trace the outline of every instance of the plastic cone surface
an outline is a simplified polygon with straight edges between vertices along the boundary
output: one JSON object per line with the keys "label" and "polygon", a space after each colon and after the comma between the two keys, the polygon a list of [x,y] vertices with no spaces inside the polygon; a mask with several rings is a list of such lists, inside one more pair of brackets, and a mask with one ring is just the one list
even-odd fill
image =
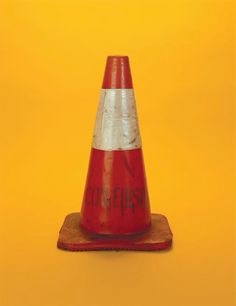
{"label": "plastic cone surface", "polygon": [[151,219],[148,194],[141,146],[141,142],[138,123],[129,60],[127,56],[109,56],[107,60],[94,131],[89,165],[80,218],[80,226],[88,233],[112,235],[120,235],[141,233],[149,229],[151,223]]}
{"label": "plastic cone surface", "polygon": [[149,201],[141,145],[131,74],[127,56],[109,56],[107,61],[95,125],[88,171],[81,212],[67,215],[60,230],[57,245],[60,249],[71,251],[127,250],[153,251],[171,248],[173,236],[166,217],[160,214],[150,214]]}

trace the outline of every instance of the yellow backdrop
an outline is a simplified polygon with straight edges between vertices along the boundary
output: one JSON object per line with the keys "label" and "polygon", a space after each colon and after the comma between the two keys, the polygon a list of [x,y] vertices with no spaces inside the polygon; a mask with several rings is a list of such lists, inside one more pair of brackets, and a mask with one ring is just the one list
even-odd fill
{"label": "yellow backdrop", "polygon": [[[233,24],[234,20],[233,1],[207,1],[199,0],[179,1],[67,0],[1,0],[0,5],[0,87],[1,202],[0,305],[5,306],[122,306],[147,306],[151,305],[170,306],[235,306],[234,268],[233,159],[233,99],[235,80],[233,73]],[[59,229],[66,214],[80,209],[88,162],[93,128],[106,55],[129,55],[130,59],[136,96],[152,211],[167,214],[174,236],[174,245],[171,251],[158,253],[132,252],[69,253],[55,249]]]}

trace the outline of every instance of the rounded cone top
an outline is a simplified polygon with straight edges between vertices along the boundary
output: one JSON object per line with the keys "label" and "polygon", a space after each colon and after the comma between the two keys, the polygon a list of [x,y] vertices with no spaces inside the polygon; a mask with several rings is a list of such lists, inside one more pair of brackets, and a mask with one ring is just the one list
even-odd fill
{"label": "rounded cone top", "polygon": [[128,56],[108,56],[107,59],[102,88],[105,89],[109,89],[114,88],[112,89],[127,88],[133,88],[132,80]]}

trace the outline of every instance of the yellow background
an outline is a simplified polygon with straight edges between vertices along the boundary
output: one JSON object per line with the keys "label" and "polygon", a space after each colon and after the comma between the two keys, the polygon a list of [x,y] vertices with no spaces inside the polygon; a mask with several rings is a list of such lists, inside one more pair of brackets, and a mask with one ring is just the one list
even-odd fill
{"label": "yellow background", "polygon": [[[234,53],[234,18],[233,1],[173,1],[154,1],[44,0],[0,0],[0,96],[1,196],[0,306],[7,306],[114,306],[142,306],[146,305],[175,306],[235,306],[234,208],[233,190],[235,181],[233,168],[234,122],[233,104],[235,85],[233,61]],[[66,214],[80,209],[88,162],[93,127],[106,56],[114,54],[129,55],[135,89],[152,211],[167,214],[174,236],[174,246],[171,251],[159,253],[128,252],[72,253],[56,250],[57,235]]]}

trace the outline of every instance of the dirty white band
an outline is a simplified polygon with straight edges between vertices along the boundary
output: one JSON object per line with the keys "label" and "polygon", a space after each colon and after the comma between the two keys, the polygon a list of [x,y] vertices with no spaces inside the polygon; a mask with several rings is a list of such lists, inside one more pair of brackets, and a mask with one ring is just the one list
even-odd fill
{"label": "dirty white band", "polygon": [[102,89],[101,92],[94,131],[92,147],[97,149],[109,151],[110,150],[129,150],[136,149],[141,147],[141,140],[139,130],[136,108],[136,106],[133,89]]}

